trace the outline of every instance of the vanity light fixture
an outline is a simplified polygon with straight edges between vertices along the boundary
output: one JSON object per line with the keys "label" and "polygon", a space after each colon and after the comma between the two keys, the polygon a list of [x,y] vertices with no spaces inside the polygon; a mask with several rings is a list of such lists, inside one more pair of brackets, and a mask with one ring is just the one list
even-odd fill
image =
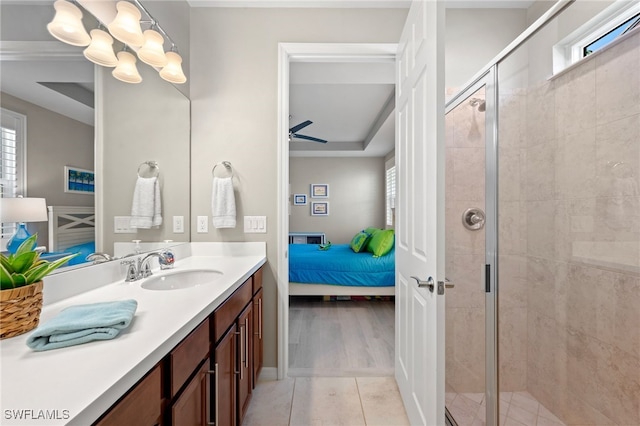
{"label": "vanity light fixture", "polygon": [[65,43],[76,46],[86,46],[90,44],[91,40],[82,23],[82,11],[75,5],[64,0],[58,0],[53,4],[56,12],[53,19],[47,26],[48,31],[57,39]]}
{"label": "vanity light fixture", "polygon": [[118,40],[130,46],[138,47],[143,45],[145,40],[140,26],[141,12],[135,5],[127,1],[119,1],[116,6],[118,12],[116,18],[108,26],[109,32]]}
{"label": "vanity light fixture", "polygon": [[163,48],[164,40],[163,36],[155,30],[157,28],[155,22],[150,29],[144,31],[144,43],[137,53],[140,60],[153,67],[164,67],[169,62]]}
{"label": "vanity light fixture", "polygon": [[170,52],[166,52],[166,56],[168,60],[167,64],[159,73],[162,78],[167,81],[173,83],[178,84],[182,84],[186,82],[186,76],[185,76],[181,66],[182,60],[181,56],[177,52],[175,45],[173,45]]}
{"label": "vanity light fixture", "polygon": [[117,66],[112,72],[113,77],[121,81],[128,83],[140,83],[142,79],[135,64],[136,62],[136,57],[132,53],[128,52],[125,45],[125,49],[117,53],[118,62]]}
{"label": "vanity light fixture", "polygon": [[115,67],[119,63],[113,50],[113,38],[99,27],[100,28],[91,30],[91,43],[83,52],[85,57],[96,64],[106,67]]}
{"label": "vanity light fixture", "polygon": [[[107,26],[109,34],[100,23],[97,29],[92,30],[90,37],[81,23],[82,13],[79,7],[66,0],[57,0],[54,5],[56,13],[52,22],[47,25],[49,32],[60,41],[77,46],[88,46],[83,53],[88,60],[105,67],[115,67],[111,74],[117,79],[129,83],[138,83],[143,81],[136,67],[136,57],[126,48],[133,47],[141,61],[157,69],[164,80],[176,84],[184,84],[187,80],[182,68],[182,58],[177,52],[177,47],[171,38],[138,0],[120,1],[116,4],[117,12],[116,18]],[[113,37],[125,44],[125,48],[115,56],[113,50]],[[165,38],[171,45],[170,51],[164,52]],[[150,28],[142,33],[141,23],[149,24]],[[143,10],[149,20],[140,21]]]}

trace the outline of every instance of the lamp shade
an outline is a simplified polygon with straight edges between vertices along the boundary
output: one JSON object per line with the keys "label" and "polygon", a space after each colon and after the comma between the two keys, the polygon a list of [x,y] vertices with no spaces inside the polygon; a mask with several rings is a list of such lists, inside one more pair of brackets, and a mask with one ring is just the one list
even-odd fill
{"label": "lamp shade", "polygon": [[65,43],[76,46],[86,46],[90,44],[91,40],[82,23],[82,12],[77,6],[64,0],[57,0],[54,4],[56,13],[53,19],[47,26],[49,33],[57,39]]}
{"label": "lamp shade", "polygon": [[19,222],[40,222],[48,220],[46,202],[44,198],[24,198],[18,197],[16,198],[1,198],[0,203],[1,207],[0,212],[0,221],[4,223]]}
{"label": "lamp shade", "polygon": [[114,21],[109,24],[108,27],[109,32],[118,40],[130,46],[138,47],[143,45],[144,41],[144,37],[140,25],[141,12],[139,10],[135,5],[126,1],[119,1],[116,6],[118,12]]}
{"label": "lamp shade", "polygon": [[139,83],[143,80],[139,73],[135,64],[136,60],[135,56],[129,52],[125,51],[120,51],[117,55],[118,60],[118,64],[114,70],[112,71],[112,75],[117,79],[124,82],[129,83]]}
{"label": "lamp shade", "polygon": [[164,39],[162,35],[153,29],[144,31],[144,38],[145,40],[142,48],[137,51],[138,58],[142,61],[151,66],[158,67],[163,67],[168,63],[168,59],[164,51],[163,44],[164,46]]}
{"label": "lamp shade", "polygon": [[182,57],[176,52],[170,51],[165,53],[168,60],[167,65],[158,73],[163,79],[172,83],[178,84],[182,84],[186,82],[186,77],[183,72],[181,64],[182,62]]}
{"label": "lamp shade", "polygon": [[83,52],[84,56],[89,60],[99,65],[107,67],[114,67],[119,63],[113,50],[113,38],[105,31],[98,29],[94,29],[90,31],[91,37],[91,43]]}

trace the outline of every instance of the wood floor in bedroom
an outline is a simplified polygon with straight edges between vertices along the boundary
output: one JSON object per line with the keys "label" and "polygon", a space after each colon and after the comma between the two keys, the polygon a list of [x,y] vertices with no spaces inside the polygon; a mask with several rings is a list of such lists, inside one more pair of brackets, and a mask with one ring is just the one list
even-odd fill
{"label": "wood floor in bedroom", "polygon": [[295,377],[312,376],[393,376],[394,366],[394,300],[385,300],[325,301],[319,298],[291,297],[289,313],[289,376]]}

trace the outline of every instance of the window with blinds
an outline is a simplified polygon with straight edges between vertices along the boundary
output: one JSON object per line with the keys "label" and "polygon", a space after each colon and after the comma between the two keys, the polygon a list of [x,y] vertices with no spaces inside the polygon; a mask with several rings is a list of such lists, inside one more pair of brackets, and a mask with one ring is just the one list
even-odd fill
{"label": "window with blinds", "polygon": [[[5,109],[1,109],[0,130],[1,141],[0,158],[0,198],[10,198],[19,195],[25,195],[25,164],[26,160],[25,151],[25,138],[26,116]],[[0,237],[4,240],[10,238],[16,230],[16,223],[2,223],[0,231]]]}
{"label": "window with blinds", "polygon": [[396,192],[396,167],[394,166],[386,170],[386,225],[393,227],[394,225],[394,215]]}

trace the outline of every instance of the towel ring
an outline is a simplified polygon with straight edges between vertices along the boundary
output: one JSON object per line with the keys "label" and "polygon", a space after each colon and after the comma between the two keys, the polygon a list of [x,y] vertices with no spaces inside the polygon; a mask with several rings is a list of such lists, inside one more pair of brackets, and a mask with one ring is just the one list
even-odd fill
{"label": "towel ring", "polygon": [[215,164],[213,168],[212,169],[212,174],[215,178],[215,170],[219,165],[223,165],[230,175],[229,177],[233,178],[234,176],[234,174],[232,166],[230,162],[228,161],[223,161],[220,163]]}
{"label": "towel ring", "polygon": [[137,175],[140,177],[145,177],[140,174],[141,168],[146,165],[152,174],[150,177],[158,177],[159,175],[159,171],[160,169],[157,161],[156,161],[150,160],[152,161],[146,161],[140,164],[137,171]]}

